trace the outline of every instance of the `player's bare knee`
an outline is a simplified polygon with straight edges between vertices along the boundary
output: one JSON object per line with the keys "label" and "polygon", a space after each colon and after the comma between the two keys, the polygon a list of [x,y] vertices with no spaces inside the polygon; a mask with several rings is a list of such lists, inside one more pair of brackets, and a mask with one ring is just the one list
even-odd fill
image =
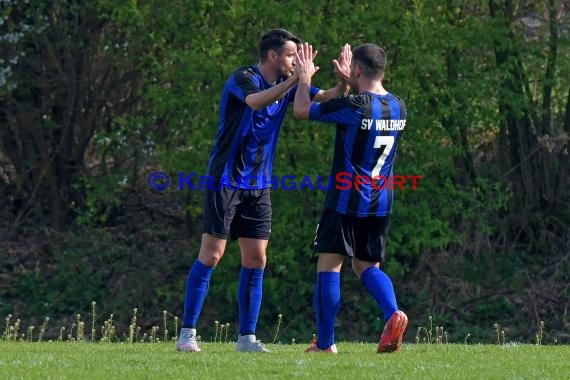
{"label": "player's bare knee", "polygon": [[217,265],[223,256],[226,248],[227,241],[207,233],[202,234],[202,240],[198,257],[198,260],[204,264],[204,265],[212,267]]}
{"label": "player's bare knee", "polygon": [[364,271],[361,266],[362,265],[357,264],[353,258],[352,263],[352,270],[356,277],[360,279],[362,272]]}
{"label": "player's bare knee", "polygon": [[265,264],[267,261],[267,254],[265,249],[243,249],[246,248],[252,248],[250,247],[242,247],[241,254],[241,262],[244,267],[249,268],[255,268],[259,269],[261,268],[265,268]]}
{"label": "player's bare knee", "polygon": [[352,258],[352,269],[356,276],[360,279],[361,276],[364,271],[373,266],[379,266],[379,263],[377,263],[365,261],[360,260],[356,258]]}
{"label": "player's bare knee", "polygon": [[217,266],[217,265],[222,258],[224,254],[224,252],[220,250],[201,250],[197,259],[205,265],[210,267]]}
{"label": "player's bare knee", "polygon": [[259,253],[257,254],[242,254],[242,266],[243,266],[247,268],[251,268],[260,269],[265,268],[266,262],[266,255],[263,253]]}

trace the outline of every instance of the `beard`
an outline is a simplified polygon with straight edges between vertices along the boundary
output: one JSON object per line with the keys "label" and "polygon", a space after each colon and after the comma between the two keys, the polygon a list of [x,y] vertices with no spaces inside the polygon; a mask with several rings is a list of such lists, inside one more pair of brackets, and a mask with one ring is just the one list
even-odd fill
{"label": "beard", "polygon": [[293,75],[294,73],[295,68],[293,67],[289,68],[291,69],[282,69],[279,76],[287,78]]}
{"label": "beard", "polygon": [[282,81],[286,80],[287,79],[292,76],[294,72],[294,68],[289,69],[291,70],[280,70],[279,75],[279,80]]}

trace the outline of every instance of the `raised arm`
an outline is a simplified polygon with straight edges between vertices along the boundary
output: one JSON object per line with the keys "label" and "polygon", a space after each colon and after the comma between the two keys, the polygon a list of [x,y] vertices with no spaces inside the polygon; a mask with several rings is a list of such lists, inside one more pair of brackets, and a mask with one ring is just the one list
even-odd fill
{"label": "raised arm", "polygon": [[296,73],[287,78],[284,82],[282,82],[265,90],[248,95],[245,99],[245,103],[254,110],[258,110],[265,107],[274,102],[282,98],[286,94],[288,90],[292,88],[297,82],[298,77]]}
{"label": "raised arm", "polygon": [[298,76],[299,84],[295,95],[294,106],[294,114],[297,119],[309,119],[309,111],[311,106],[310,91],[311,80],[313,75],[320,69],[314,65],[313,58],[313,47],[307,43],[303,43],[296,55],[296,61],[295,72]]}
{"label": "raised arm", "polygon": [[325,101],[338,96],[347,95],[350,89],[349,85],[348,85],[350,73],[350,67],[352,56],[352,52],[349,44],[345,44],[341,50],[338,59],[333,60],[333,64],[335,76],[339,79],[339,83],[334,87],[328,90],[321,90],[314,98],[315,101],[320,102]]}

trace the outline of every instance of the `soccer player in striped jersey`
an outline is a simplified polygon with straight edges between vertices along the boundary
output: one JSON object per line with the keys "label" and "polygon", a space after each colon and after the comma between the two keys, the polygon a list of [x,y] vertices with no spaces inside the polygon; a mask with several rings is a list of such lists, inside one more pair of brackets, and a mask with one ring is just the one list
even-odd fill
{"label": "soccer player in striped jersey", "polygon": [[305,352],[337,352],[334,337],[334,324],[340,305],[340,270],[345,256],[351,257],[353,271],[376,301],[383,312],[386,324],[378,346],[377,352],[393,352],[399,350],[408,320],[406,315],[398,309],[393,285],[390,279],[380,268],[385,259],[384,254],[392,207],[393,195],[390,181],[398,142],[403,132],[407,113],[404,103],[401,99],[385,90],[382,84],[386,63],[386,55],[383,49],[373,44],[363,44],[350,51],[350,46],[346,45],[341,55],[345,57],[344,64],[349,66],[348,82],[354,95],[343,96],[324,102],[311,102],[310,93],[311,78],[318,69],[313,62],[312,46],[304,43],[297,56],[296,72],[299,76],[299,83],[294,102],[294,113],[297,118],[332,123],[336,123],[336,134],[331,176],[336,180],[343,179],[328,190],[323,213],[314,240],[315,251],[319,254],[314,297],[317,325],[317,339]]}
{"label": "soccer player in striped jersey", "polygon": [[[271,185],[272,167],[278,135],[289,103],[293,101],[299,76],[294,71],[296,54],[301,39],[285,29],[276,29],[263,34],[259,44],[259,64],[240,68],[230,75],[223,90],[219,114],[220,120],[215,142],[208,165],[208,181],[205,188],[205,201],[203,214],[201,247],[197,258],[190,269],[187,281],[182,328],[176,346],[178,351],[201,352],[196,340],[196,324],[204,302],[213,270],[224,254],[228,238],[239,239],[242,265],[238,289],[239,321],[239,334],[236,351],[257,352],[268,352],[267,348],[256,338],[255,333],[262,297],[263,274],[266,263],[266,250],[271,230],[271,217],[272,213],[269,189]],[[341,80],[337,86],[325,91],[314,87],[309,88],[309,96],[319,101],[330,99],[349,91],[346,83]]]}

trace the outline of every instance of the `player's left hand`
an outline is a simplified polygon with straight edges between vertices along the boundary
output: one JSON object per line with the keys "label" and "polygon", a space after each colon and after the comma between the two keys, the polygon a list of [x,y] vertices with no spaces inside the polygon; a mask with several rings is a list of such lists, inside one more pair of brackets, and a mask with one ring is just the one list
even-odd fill
{"label": "player's left hand", "polygon": [[352,57],[352,52],[349,44],[348,43],[343,46],[339,55],[338,59],[332,61],[333,63],[333,69],[335,74],[337,78],[345,82],[348,82],[350,75],[350,68]]}

